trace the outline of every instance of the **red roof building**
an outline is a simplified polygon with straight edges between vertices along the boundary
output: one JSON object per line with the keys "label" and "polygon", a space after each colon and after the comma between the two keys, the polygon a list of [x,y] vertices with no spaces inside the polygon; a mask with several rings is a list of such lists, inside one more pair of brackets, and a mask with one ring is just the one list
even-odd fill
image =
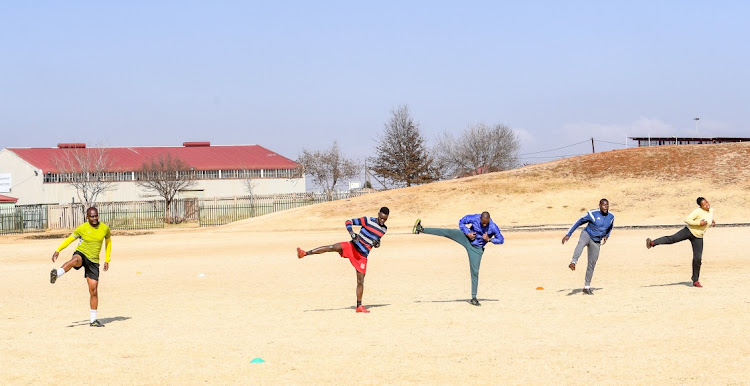
{"label": "red roof building", "polygon": [[130,147],[88,148],[83,144],[60,144],[55,148],[7,148],[18,156],[44,173],[60,173],[56,160],[60,159],[70,152],[92,152],[104,149],[111,160],[112,168],[107,172],[130,172],[140,170],[144,162],[169,154],[174,158],[178,158],[197,170],[275,169],[295,169],[301,166],[295,162],[259,145],[244,145],[212,146],[207,142],[185,142],[182,147]]}
{"label": "red roof building", "polygon": [[7,204],[7,203],[11,203],[15,204],[18,200],[18,198],[11,197],[3,195],[0,195],[0,203]]}
{"label": "red roof building", "polygon": [[107,167],[95,178],[113,183],[113,188],[104,193],[99,201],[136,201],[155,198],[152,194],[136,183],[145,176],[141,173],[143,165],[167,156],[180,160],[190,167],[190,173],[197,182],[196,187],[181,193],[181,197],[200,197],[204,198],[246,196],[251,189],[253,194],[271,194],[304,193],[306,189],[301,165],[294,161],[259,145],[227,145],[213,146],[208,142],[184,142],[183,146],[159,147],[122,147],[90,148],[82,143],[62,143],[53,148],[8,148],[0,150],[0,174],[9,175],[12,183],[10,192],[17,197],[20,205],[76,202],[77,192],[71,185],[70,180],[76,176],[88,176],[81,171],[72,171],[65,161],[75,157],[93,159],[104,153]]}

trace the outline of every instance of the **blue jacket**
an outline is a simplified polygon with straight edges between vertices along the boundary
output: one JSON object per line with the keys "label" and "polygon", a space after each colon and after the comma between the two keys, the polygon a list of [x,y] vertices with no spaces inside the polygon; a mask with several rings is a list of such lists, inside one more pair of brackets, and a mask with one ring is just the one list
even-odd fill
{"label": "blue jacket", "polygon": [[567,236],[571,236],[574,231],[580,226],[586,223],[588,223],[585,229],[593,241],[600,242],[603,237],[609,238],[609,236],[613,227],[614,219],[614,215],[610,212],[605,215],[598,209],[594,209],[589,211],[575,223],[573,225],[567,232]]}
{"label": "blue jacket", "polygon": [[490,240],[494,244],[504,244],[504,238],[496,224],[491,219],[487,227],[482,227],[480,221],[481,214],[465,215],[459,222],[459,228],[463,233],[467,235],[472,232],[476,232],[476,238],[470,244],[476,247],[483,248],[487,243],[482,236],[486,232]]}

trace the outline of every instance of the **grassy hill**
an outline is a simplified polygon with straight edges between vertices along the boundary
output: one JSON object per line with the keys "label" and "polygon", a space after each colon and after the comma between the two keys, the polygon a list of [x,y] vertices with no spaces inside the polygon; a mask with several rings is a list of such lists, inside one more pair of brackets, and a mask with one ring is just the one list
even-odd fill
{"label": "grassy hill", "polygon": [[381,192],[349,200],[343,200],[280,212],[228,225],[227,230],[245,231],[256,230],[340,229],[346,219],[364,215],[375,216],[380,206],[389,206],[391,213],[388,223],[390,228],[409,229],[417,217],[422,218],[426,226],[453,227],[464,214],[488,210],[501,228],[537,225],[570,225],[588,209],[596,208],[600,197],[610,200],[610,211],[616,215],[615,225],[645,225],[682,224],[682,219],[697,206],[695,201],[698,196],[706,197],[716,212],[717,223],[750,222],[750,143],[727,144],[666,146],[624,149],[586,155],[494,173]]}

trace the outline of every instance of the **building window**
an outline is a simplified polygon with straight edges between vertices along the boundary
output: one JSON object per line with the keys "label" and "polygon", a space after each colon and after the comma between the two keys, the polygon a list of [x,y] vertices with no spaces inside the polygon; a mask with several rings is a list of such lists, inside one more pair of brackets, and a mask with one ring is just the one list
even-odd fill
{"label": "building window", "polygon": [[[90,174],[76,173],[50,173],[44,174],[43,183],[67,183],[75,181],[96,180],[117,182],[126,181],[143,181],[148,180],[148,174],[137,170],[136,172],[108,172],[100,174],[88,173]],[[221,179],[254,179],[263,178],[301,178],[301,169],[294,169],[263,169],[261,174],[261,169],[243,169],[221,170]],[[186,178],[191,177],[198,180],[206,180],[219,179],[219,170],[193,170],[177,172],[181,177]]]}

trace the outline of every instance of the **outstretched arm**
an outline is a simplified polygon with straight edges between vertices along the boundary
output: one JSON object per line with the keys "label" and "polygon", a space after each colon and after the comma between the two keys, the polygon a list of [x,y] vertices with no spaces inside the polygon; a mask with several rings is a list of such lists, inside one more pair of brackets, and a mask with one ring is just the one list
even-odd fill
{"label": "outstretched arm", "polygon": [[566,234],[566,236],[570,237],[575,230],[582,225],[590,221],[588,213],[575,222],[571,227]]}
{"label": "outstretched arm", "polygon": [[76,238],[76,237],[72,235],[70,236],[64,240],[56,250],[58,252],[60,252],[72,243]]}
{"label": "outstretched arm", "polygon": [[71,235],[63,241],[53,254],[52,258],[52,262],[55,262],[58,257],[60,252],[73,242],[76,238],[75,236]]}
{"label": "outstretched arm", "polygon": [[589,213],[588,213],[582,217],[573,224],[566,234],[562,239],[562,244],[563,244],[568,241],[573,232],[580,226],[590,221],[589,218]]}

